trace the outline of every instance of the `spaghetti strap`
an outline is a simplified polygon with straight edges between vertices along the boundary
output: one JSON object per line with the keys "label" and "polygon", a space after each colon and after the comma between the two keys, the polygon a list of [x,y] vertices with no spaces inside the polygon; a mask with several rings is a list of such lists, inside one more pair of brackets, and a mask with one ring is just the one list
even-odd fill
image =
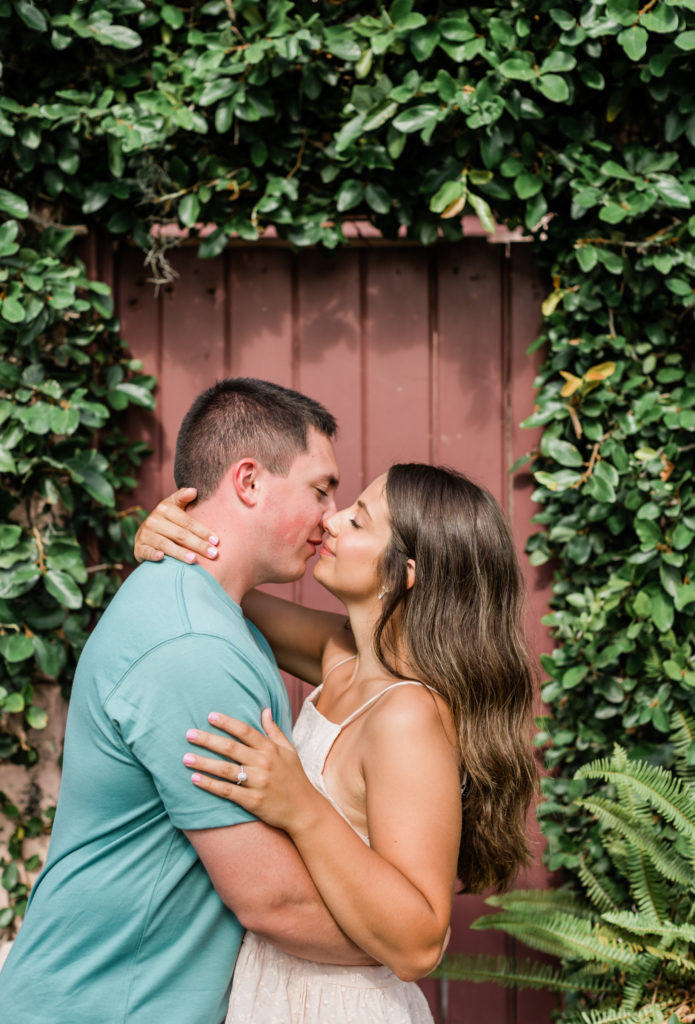
{"label": "spaghetti strap", "polygon": [[324,685],[329,675],[336,669],[350,661],[357,659],[357,654],[349,656],[335,663],[326,673],[323,678],[321,682],[321,686]]}
{"label": "spaghetti strap", "polygon": [[398,687],[414,685],[423,687],[432,692],[436,692],[433,688],[422,682],[417,680],[404,680],[392,684],[373,696],[340,723],[340,731],[344,728],[360,715],[386,693]]}

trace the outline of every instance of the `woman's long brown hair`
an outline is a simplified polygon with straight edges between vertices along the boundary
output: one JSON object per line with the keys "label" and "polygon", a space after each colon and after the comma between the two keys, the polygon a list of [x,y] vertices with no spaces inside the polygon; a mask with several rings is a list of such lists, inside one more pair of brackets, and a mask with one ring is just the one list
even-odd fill
{"label": "woman's long brown hair", "polygon": [[[504,514],[492,496],[455,471],[421,464],[394,465],[387,474],[386,493],[393,535],[381,563],[381,579],[384,587],[383,610],[373,638],[378,659],[393,675],[404,658],[410,671],[437,691],[451,708],[458,738],[461,770],[463,822],[457,873],[465,892],[507,888],[529,856],[526,816],[537,789],[537,770],[531,743],[531,722],[534,676],[521,625],[523,579]],[[406,588],[407,559],[415,560],[415,582],[411,589]]]}

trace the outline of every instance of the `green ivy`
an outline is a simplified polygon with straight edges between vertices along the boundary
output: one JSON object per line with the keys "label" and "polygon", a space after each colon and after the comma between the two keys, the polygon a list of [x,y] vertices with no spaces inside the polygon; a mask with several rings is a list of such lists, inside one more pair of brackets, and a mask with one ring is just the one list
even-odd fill
{"label": "green ivy", "polygon": [[[695,709],[695,556],[693,304],[695,300],[695,95],[693,88],[695,0],[517,0],[465,6],[439,0],[395,0],[391,3],[229,0],[185,4],[158,0],[55,0],[48,10],[25,0],[0,0],[0,51],[6,55],[0,97],[0,273],[0,324],[12,342],[7,397],[3,470],[34,519],[6,521],[0,540],[7,545],[8,624],[3,635],[8,697],[30,708],[33,672],[66,680],[89,623],[114,585],[107,571],[93,573],[74,537],[94,534],[101,562],[114,565],[124,525],[107,501],[127,482],[135,452],[116,437],[110,416],[131,401],[149,402],[150,384],[124,356],[100,285],[87,282],[72,236],[88,227],[135,240],[148,254],[157,278],[166,279],[172,226],[199,238],[199,256],[216,257],[232,236],[253,241],[269,228],[295,246],[339,246],[345,220],[369,220],[388,238],[402,233],[424,244],[461,238],[461,214],[474,213],[491,230],[495,220],[527,231],[548,281],[536,410],[527,423],[544,430],[533,459],[539,530],[528,543],[532,564],[553,566],[554,586],[549,626],[556,648],[544,658],[546,715],[539,736],[551,768],[541,812],[550,866],[578,871],[582,849],[609,875],[595,827],[576,804],[575,769],[610,752],[616,740],[634,756],[667,766],[673,763],[672,722]],[[48,514],[41,551],[31,524]],[[27,616],[22,605],[41,600],[46,614]],[[69,399],[44,390],[54,379]],[[684,756],[695,765],[693,737]],[[19,741],[12,757],[29,756]]]}

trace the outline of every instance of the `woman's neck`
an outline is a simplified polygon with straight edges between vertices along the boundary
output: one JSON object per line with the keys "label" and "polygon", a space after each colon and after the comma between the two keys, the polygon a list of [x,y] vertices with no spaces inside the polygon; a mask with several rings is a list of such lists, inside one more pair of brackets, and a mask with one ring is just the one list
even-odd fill
{"label": "woman's neck", "polygon": [[[354,639],[358,657],[358,666],[352,681],[357,683],[362,680],[388,676],[388,672],[377,656],[373,641],[375,629],[381,614],[381,605],[370,604],[366,605],[362,604],[351,606],[346,603],[349,617],[351,631]],[[393,667],[398,669],[399,673],[404,676],[409,675],[405,662],[402,657],[393,658]]]}

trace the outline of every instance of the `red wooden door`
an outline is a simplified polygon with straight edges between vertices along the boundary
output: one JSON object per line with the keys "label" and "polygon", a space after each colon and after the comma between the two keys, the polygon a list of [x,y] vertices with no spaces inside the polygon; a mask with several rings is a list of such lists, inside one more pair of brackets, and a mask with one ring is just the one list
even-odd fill
{"label": "red wooden door", "polygon": [[[538,654],[547,646],[539,621],[547,606],[547,577],[529,566],[522,549],[531,529],[530,476],[509,477],[509,467],[536,439],[517,425],[532,411],[536,360],[525,351],[538,332],[543,288],[525,245],[497,246],[475,237],[457,244],[425,249],[400,245],[353,246],[335,253],[312,251],[295,254],[280,245],[231,246],[218,260],[199,261],[191,247],[174,251],[172,262],[180,277],[156,296],[139,252],[124,247],[109,257],[122,329],[132,351],[159,380],[156,415],[140,417],[136,428],[155,451],[143,470],[138,498],[147,508],[173,489],[172,464],[178,425],[195,395],[220,377],[242,375],[265,378],[303,391],[324,403],[339,419],[337,450],[341,471],[339,502],[347,503],[375,476],[397,461],[426,461],[453,466],[490,490],[507,510],[529,584],[529,631]],[[423,984],[441,1024],[547,1024],[553,1002],[544,994],[509,991],[490,985],[427,982]],[[471,932],[467,926],[486,909],[480,898],[460,895],[456,900],[451,950],[490,953],[515,952],[514,942],[495,932]],[[336,607],[310,576],[294,586],[294,597],[315,606]],[[519,884],[546,885],[538,841],[538,861]],[[301,699],[301,684],[288,683],[295,709]]]}

